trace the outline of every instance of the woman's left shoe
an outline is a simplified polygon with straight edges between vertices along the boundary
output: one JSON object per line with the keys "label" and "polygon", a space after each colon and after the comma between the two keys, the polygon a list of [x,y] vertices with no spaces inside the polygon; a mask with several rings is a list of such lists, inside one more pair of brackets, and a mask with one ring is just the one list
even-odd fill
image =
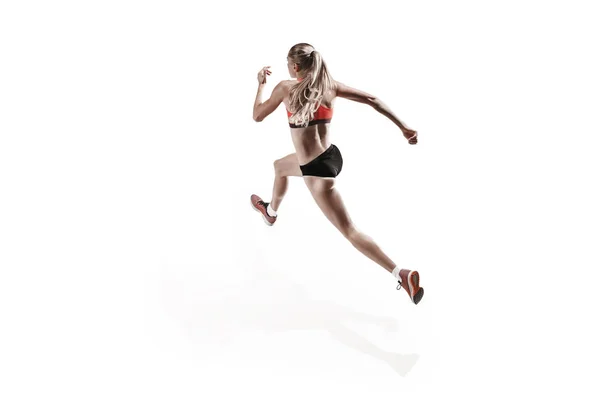
{"label": "woman's left shoe", "polygon": [[409,295],[414,304],[418,304],[421,300],[424,294],[423,288],[419,286],[419,274],[417,271],[413,271],[406,269],[400,270],[400,275],[401,281],[398,281],[397,289],[404,288]]}

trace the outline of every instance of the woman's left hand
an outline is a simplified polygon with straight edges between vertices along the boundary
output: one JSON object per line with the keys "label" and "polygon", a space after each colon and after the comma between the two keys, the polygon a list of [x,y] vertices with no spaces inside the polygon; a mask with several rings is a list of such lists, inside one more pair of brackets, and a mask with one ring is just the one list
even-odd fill
{"label": "woman's left hand", "polygon": [[269,71],[270,66],[266,66],[268,67],[263,67],[258,73],[257,79],[258,79],[259,84],[266,84],[266,76],[271,74],[271,71]]}

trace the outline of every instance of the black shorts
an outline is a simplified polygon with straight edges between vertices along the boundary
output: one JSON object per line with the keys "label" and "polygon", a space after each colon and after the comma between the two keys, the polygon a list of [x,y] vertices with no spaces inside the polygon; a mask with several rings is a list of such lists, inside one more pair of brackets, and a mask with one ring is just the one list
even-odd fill
{"label": "black shorts", "polygon": [[335,177],[342,171],[343,160],[340,150],[332,143],[329,148],[305,165],[299,165],[303,176]]}

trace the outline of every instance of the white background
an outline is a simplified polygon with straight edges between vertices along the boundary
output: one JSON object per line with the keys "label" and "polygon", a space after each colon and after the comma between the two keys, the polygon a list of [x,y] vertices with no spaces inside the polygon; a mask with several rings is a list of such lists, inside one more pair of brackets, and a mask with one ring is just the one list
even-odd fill
{"label": "white background", "polygon": [[[3,1],[0,13],[0,399],[229,399],[238,396],[276,399],[375,398],[379,399],[502,398],[597,398],[598,347],[598,180],[599,90],[597,42],[600,32],[591,2],[386,2],[265,2],[121,1]],[[399,265],[420,271],[424,300],[416,307],[388,273],[354,249],[321,213],[301,179],[292,177],[275,226],[267,227],[249,205],[252,192],[270,201],[273,179],[273,161],[294,151],[283,105],[260,124],[251,119],[258,72],[264,65],[273,67],[262,101],[287,74],[286,53],[294,43],[309,42],[321,52],[335,80],[376,95],[419,134],[419,145],[410,146],[393,123],[365,105],[338,98],[330,134],[345,158],[337,186],[354,221]]]}

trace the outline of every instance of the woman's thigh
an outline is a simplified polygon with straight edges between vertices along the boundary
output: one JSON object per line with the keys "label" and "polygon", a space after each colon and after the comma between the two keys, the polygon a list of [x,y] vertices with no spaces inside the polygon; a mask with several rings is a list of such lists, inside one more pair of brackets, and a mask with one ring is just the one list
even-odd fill
{"label": "woman's thigh", "polygon": [[335,185],[335,178],[326,178],[310,176],[304,176],[305,183],[317,204],[327,218],[344,236],[348,237],[354,230],[355,226],[347,210],[340,194]]}

